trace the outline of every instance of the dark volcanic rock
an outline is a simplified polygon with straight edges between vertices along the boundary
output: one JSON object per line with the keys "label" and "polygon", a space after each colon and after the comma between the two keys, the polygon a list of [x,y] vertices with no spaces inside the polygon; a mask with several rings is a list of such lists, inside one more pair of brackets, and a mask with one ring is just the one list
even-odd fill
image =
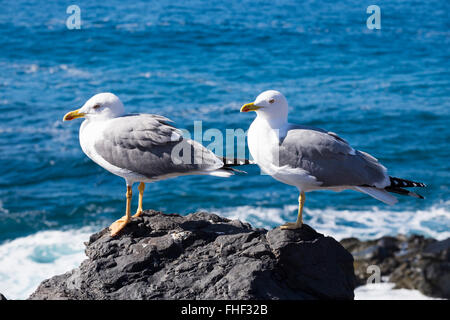
{"label": "dark volcanic rock", "polygon": [[355,282],[352,256],[333,238],[323,236],[306,225],[301,230],[275,230],[254,229],[248,224],[235,220],[231,221],[213,214],[200,212],[186,216],[170,215],[147,210],[142,216],[131,221],[118,237],[112,238],[106,229],[91,236],[86,246],[87,259],[79,267],[65,274],[43,281],[29,299],[323,299],[353,299]]}
{"label": "dark volcanic rock", "polygon": [[450,298],[450,238],[440,241],[418,235],[414,235],[407,237],[400,235],[396,237],[383,237],[377,240],[361,241],[355,238],[342,239],[341,244],[353,254],[355,261],[354,266],[359,285],[366,283],[368,277],[367,268],[370,265],[376,265],[380,268],[382,276],[387,276],[390,282],[396,283],[395,288],[417,289],[426,295],[431,296],[445,298]]}

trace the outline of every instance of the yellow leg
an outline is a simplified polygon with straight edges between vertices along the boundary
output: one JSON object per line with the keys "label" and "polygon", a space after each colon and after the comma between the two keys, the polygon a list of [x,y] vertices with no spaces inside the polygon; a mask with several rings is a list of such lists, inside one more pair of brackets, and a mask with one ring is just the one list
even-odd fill
{"label": "yellow leg", "polygon": [[302,227],[303,222],[302,215],[303,207],[305,200],[305,193],[303,192],[302,191],[298,199],[299,204],[297,221],[294,223],[287,223],[279,227],[284,230],[287,229],[298,229]]}
{"label": "yellow leg", "polygon": [[126,209],[126,215],[123,217],[117,220],[113,223],[111,225],[109,228],[111,236],[114,236],[118,234],[126,225],[131,219],[130,208],[131,208],[132,190],[131,186],[127,185],[126,200],[127,198]]}
{"label": "yellow leg", "polygon": [[139,193],[139,198],[138,207],[136,212],[134,216],[133,214],[134,219],[136,217],[138,217],[142,214],[143,210],[142,204],[143,200],[143,196],[145,188],[145,183],[141,182],[138,187]]}

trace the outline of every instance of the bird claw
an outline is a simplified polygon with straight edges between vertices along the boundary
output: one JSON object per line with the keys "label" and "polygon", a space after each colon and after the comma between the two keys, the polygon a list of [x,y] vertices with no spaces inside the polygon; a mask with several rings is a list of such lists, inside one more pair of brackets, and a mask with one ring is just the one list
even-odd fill
{"label": "bird claw", "polygon": [[139,210],[131,217],[134,218],[140,217],[143,212],[143,210]]}
{"label": "bird claw", "polygon": [[298,224],[299,223],[292,223],[290,222],[280,226],[280,229],[285,230],[289,230],[300,229],[302,227],[302,223]]}
{"label": "bird claw", "polygon": [[127,217],[128,216],[125,216],[121,218],[112,223],[109,228],[110,234],[113,238],[115,236],[128,224],[129,220]]}

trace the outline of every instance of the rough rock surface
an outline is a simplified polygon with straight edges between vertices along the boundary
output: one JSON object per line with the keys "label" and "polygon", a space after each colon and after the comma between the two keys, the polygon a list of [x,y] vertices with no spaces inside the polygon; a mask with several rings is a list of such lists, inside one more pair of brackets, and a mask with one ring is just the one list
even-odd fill
{"label": "rough rock surface", "polygon": [[78,268],[42,282],[29,299],[353,299],[356,281],[353,266],[353,256],[332,238],[323,236],[305,224],[301,230],[275,230],[256,229],[237,220],[229,220],[210,213],[199,212],[185,216],[165,214],[151,210],[129,223],[119,236],[112,239],[106,229],[92,235],[86,246],[87,259]]}
{"label": "rough rock surface", "polygon": [[354,266],[359,285],[366,283],[367,279],[370,275],[367,271],[368,265],[376,265],[380,268],[381,276],[387,276],[389,281],[396,284],[395,288],[416,289],[429,296],[444,298],[450,299],[450,238],[441,241],[417,235],[412,235],[408,237],[401,235],[395,237],[390,237],[386,236],[376,240],[362,241],[355,238],[350,238],[341,240],[341,244],[353,254],[355,261]]}

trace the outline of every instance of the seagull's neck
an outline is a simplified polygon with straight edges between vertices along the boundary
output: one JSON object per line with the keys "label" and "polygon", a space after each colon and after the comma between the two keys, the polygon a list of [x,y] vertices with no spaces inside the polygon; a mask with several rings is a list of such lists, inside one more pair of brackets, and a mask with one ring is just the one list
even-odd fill
{"label": "seagull's neck", "polygon": [[100,122],[107,121],[121,116],[125,113],[116,113],[118,114],[110,113],[104,113],[106,114],[102,114],[91,116],[86,116],[86,117],[85,121],[92,122]]}
{"label": "seagull's neck", "polygon": [[257,115],[255,121],[268,126],[272,129],[275,130],[279,130],[281,134],[283,132],[284,132],[286,128],[288,125],[287,119],[283,118],[269,118],[261,115]]}
{"label": "seagull's neck", "polygon": [[96,116],[94,117],[86,117],[84,121],[82,123],[80,127],[80,133],[81,133],[89,126],[101,127],[101,126],[109,120],[116,118],[116,116]]}

